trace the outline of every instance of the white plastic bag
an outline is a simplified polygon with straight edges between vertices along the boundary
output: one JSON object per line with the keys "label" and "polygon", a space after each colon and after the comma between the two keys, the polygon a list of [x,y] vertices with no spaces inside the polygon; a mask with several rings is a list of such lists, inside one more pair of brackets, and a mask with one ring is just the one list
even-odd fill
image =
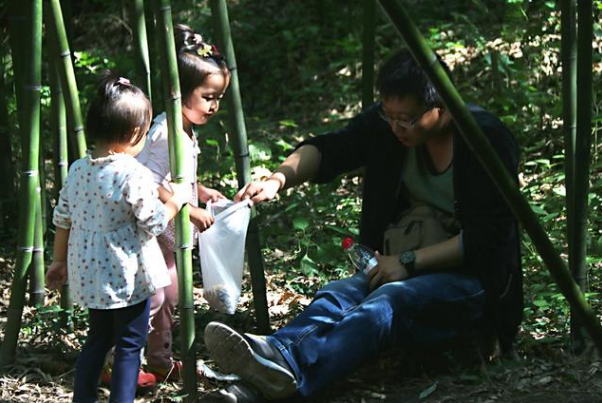
{"label": "white plastic bag", "polygon": [[236,203],[226,199],[220,199],[214,203],[208,202],[206,208],[215,218],[214,224],[207,230],[199,234],[199,245],[200,259],[204,288],[203,295],[211,307],[223,313],[234,314],[240,297],[244,259],[245,240],[251,212],[248,200]]}

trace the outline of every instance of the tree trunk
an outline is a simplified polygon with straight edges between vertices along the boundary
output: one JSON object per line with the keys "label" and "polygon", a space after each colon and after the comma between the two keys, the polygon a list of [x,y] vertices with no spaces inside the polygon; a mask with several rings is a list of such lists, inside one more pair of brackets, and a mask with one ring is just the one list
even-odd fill
{"label": "tree trunk", "polygon": [[[69,163],[68,138],[68,130],[67,113],[65,103],[65,98],[60,77],[60,67],[61,60],[56,56],[60,53],[57,47],[57,42],[51,39],[51,30],[49,27],[48,32],[47,41],[50,57],[51,115],[51,129],[53,134],[54,152],[54,174],[55,178],[54,187],[54,199],[58,200],[60,190],[63,186],[68,173]],[[61,311],[59,316],[61,327],[65,329],[72,329],[73,324],[72,319],[73,306],[70,294],[69,285],[65,284],[61,289],[60,303]],[[50,13],[49,7],[45,7],[45,20],[49,21],[52,16]],[[69,28],[70,24],[67,24],[67,34],[69,34]],[[66,7],[67,13],[70,8]],[[68,1],[66,5],[71,4]]]}
{"label": "tree trunk", "polygon": [[145,16],[147,31],[147,37],[149,56],[149,62],[151,78],[151,92],[153,96],[152,102],[153,106],[153,110],[161,111],[166,109],[164,103],[164,97],[162,94],[162,90],[159,71],[159,62],[158,47],[156,35],[156,28],[154,11],[154,7],[145,7]]}
{"label": "tree trunk", "polygon": [[[29,292],[29,306],[43,306],[45,295],[45,278],[44,255],[44,223],[42,210],[42,195],[40,181],[38,181],[35,204],[35,214],[34,245],[32,259],[32,263],[29,270],[30,291]],[[40,170],[44,168],[40,167]]]}
{"label": "tree trunk", "polygon": [[462,134],[488,173],[494,180],[508,204],[527,232],[536,248],[571,306],[583,322],[600,353],[602,353],[602,328],[596,316],[585,300],[567,267],[538,221],[529,204],[519,190],[516,184],[507,172],[448,77],[432,51],[402,6],[396,0],[379,0],[382,7],[406,43],[419,65],[423,68],[440,95],[446,107],[452,115]]}
{"label": "tree trunk", "polygon": [[[168,125],[168,135],[171,175],[177,182],[181,182],[184,175],[184,162],[182,158],[184,145],[181,100],[171,8],[170,0],[156,0],[157,36],[162,64],[162,74]],[[179,304],[181,324],[181,355],[183,359],[184,371],[183,378],[185,391],[187,392],[186,401],[195,401],[197,392],[194,309],[193,298],[192,265],[192,242],[190,228],[189,209],[187,204],[175,218],[176,234],[176,260],[179,285]]]}
{"label": "tree trunk", "polygon": [[[234,134],[231,138],[236,164],[239,189],[251,180],[249,155],[246,129],[238,78],[238,73],[233,43],[231,36],[227,6],[225,0],[211,0],[210,4],[214,23],[219,45],[226,58],[231,74],[231,78],[226,98],[231,128]],[[249,222],[248,239],[248,257],[250,269],[256,318],[257,322],[257,328],[260,333],[269,333],[270,329],[266,292],[264,268],[258,229],[255,216]]]}
{"label": "tree trunk", "polygon": [[14,180],[15,176],[15,168],[13,165],[13,156],[11,144],[11,139],[9,127],[9,119],[7,98],[10,93],[5,82],[6,75],[4,69],[4,53],[0,57],[0,153],[0,186],[3,194],[0,200],[0,228],[8,229],[16,227],[16,192]]}
{"label": "tree trunk", "polygon": [[[575,0],[562,0],[560,4],[561,8],[561,48],[562,70],[562,111],[565,157],[564,169],[565,173],[566,205],[566,224],[569,268],[574,272],[574,257],[572,252],[574,241],[572,228],[575,220],[574,207],[574,172],[576,129],[577,93],[577,74],[576,15],[576,5]],[[579,327],[575,315],[571,315],[571,338],[574,344],[581,344],[582,340],[578,331]]]}
{"label": "tree trunk", "polygon": [[11,291],[5,330],[5,337],[0,347],[0,367],[8,365],[14,362],[15,354],[19,332],[21,327],[27,280],[27,275],[32,259],[34,233],[36,198],[36,188],[38,183],[40,111],[41,66],[42,20],[42,0],[34,0],[26,3],[28,7],[27,14],[26,35],[17,39],[23,49],[28,49],[26,62],[22,66],[24,70],[14,70],[16,76],[23,75],[25,79],[17,79],[16,83],[26,83],[20,91],[24,98],[23,107],[27,118],[21,123],[21,133],[26,146],[23,150],[23,167],[21,175],[20,198],[20,214],[17,257]]}
{"label": "tree trunk", "polygon": [[56,44],[50,49],[55,49],[55,53],[51,57],[58,66],[59,74],[66,101],[69,130],[72,134],[77,157],[82,159],[86,154],[86,142],[83,122],[75,75],[65,28],[60,2],[59,0],[47,0],[47,5],[48,11],[46,15],[46,22],[49,32],[49,40]]}
{"label": "tree trunk", "polygon": [[363,5],[364,22],[363,27],[363,37],[362,41],[363,45],[362,76],[362,109],[365,109],[374,103],[374,63],[375,41],[375,30],[376,4],[375,0],[364,0]]}
{"label": "tree trunk", "polygon": [[[588,200],[590,172],[589,171],[592,128],[592,51],[593,29],[593,5],[591,0],[579,0],[577,4],[578,15],[577,50],[577,71],[576,86],[577,90],[576,121],[577,125],[575,133],[573,169],[573,193],[572,197],[573,211],[573,220],[571,224],[571,239],[569,243],[569,263],[572,274],[581,291],[585,291],[587,271],[586,265],[587,249],[586,243],[588,232],[588,212],[589,204]],[[581,350],[583,346],[579,318],[571,315],[571,333],[575,351]]]}
{"label": "tree trunk", "polygon": [[148,97],[152,102],[151,74],[149,56],[144,6],[144,0],[134,0],[131,5],[131,22],[134,38],[134,46],[136,54],[137,80],[148,96]]}

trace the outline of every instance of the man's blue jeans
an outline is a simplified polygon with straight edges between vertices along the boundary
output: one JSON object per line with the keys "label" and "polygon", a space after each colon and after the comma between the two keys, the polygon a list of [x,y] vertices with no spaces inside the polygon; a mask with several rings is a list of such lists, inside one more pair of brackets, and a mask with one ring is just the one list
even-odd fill
{"label": "man's blue jeans", "polygon": [[317,292],[314,300],[301,314],[280,330],[268,337],[268,341],[277,346],[292,369],[298,383],[298,392],[304,396],[308,396],[357,369],[367,358],[374,357],[386,348],[414,343],[428,344],[448,340],[474,325],[482,316],[485,303],[485,295],[479,280],[473,276],[451,273],[433,273],[383,285],[370,293],[365,275],[357,274],[352,277],[330,283]]}

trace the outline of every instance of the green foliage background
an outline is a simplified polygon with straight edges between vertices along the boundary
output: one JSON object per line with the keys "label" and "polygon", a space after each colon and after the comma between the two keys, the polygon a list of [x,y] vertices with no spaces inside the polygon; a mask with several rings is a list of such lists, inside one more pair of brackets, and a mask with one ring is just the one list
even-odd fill
{"label": "green foliage background", "polygon": [[[403,2],[430,44],[453,68],[456,84],[465,101],[476,102],[500,116],[514,132],[522,148],[521,168],[524,192],[559,250],[566,251],[561,107],[560,20],[557,2],[518,0],[460,0],[452,2],[407,0]],[[300,140],[339,126],[360,110],[362,9],[360,1],[326,0],[301,1],[253,0],[233,0],[228,2],[248,131],[254,176],[257,180],[276,167]],[[274,276],[270,286],[310,295],[327,281],[347,275],[349,268],[339,246],[344,235],[357,234],[361,199],[361,177],[349,175],[325,186],[305,185],[283,193],[279,200],[258,206],[268,276]],[[102,0],[71,1],[72,45],[82,105],[85,111],[98,72],[105,68],[115,68],[136,81],[127,3]],[[523,241],[527,293],[523,345],[534,339],[560,341],[567,333],[567,306],[526,236]],[[588,300],[599,310],[600,304],[602,245],[602,163],[598,157],[602,102],[601,93],[602,1],[594,1],[595,14],[594,63],[594,112],[588,248],[590,269]],[[227,110],[223,110],[209,124],[198,129],[202,148],[200,180],[232,197],[236,187],[234,160],[228,144]],[[208,1],[173,0],[176,21],[190,24],[212,43],[215,39]],[[379,11],[376,32],[376,58],[378,65],[403,44],[389,21]],[[49,88],[44,86],[44,138],[49,140]],[[16,105],[9,101],[10,127],[16,127]],[[11,84],[10,57],[4,56],[5,78]],[[44,153],[46,160],[52,159],[52,145],[46,139]],[[153,99],[156,114],[162,110],[160,96]],[[19,159],[17,136],[13,140],[14,158]],[[8,55],[6,40],[1,40],[2,55]],[[52,176],[48,177],[48,187],[52,187]]]}

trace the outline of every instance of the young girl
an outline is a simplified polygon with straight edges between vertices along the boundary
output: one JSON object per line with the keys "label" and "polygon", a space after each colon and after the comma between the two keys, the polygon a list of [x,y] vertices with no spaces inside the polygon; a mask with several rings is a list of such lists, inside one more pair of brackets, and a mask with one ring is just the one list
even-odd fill
{"label": "young girl", "polygon": [[[224,197],[220,192],[197,183],[197,156],[200,152],[193,126],[206,124],[219,108],[219,104],[229,84],[230,73],[224,59],[215,47],[205,42],[201,36],[186,25],[176,25],[175,30],[179,76],[182,95],[182,114],[184,129],[187,135],[184,160],[185,166],[186,182],[190,183],[193,194],[189,204],[191,221],[199,231],[204,231],[213,224],[213,217],[205,210],[197,206],[199,199],[202,203]],[[178,286],[174,254],[174,238],[173,223],[170,223],[165,233],[158,238],[171,281],[170,285],[158,291],[151,299],[151,331],[148,337],[147,352],[147,370],[155,375],[158,382],[178,379],[182,363],[173,360],[172,345],[172,328],[174,324],[174,312],[178,299]],[[171,194],[165,184],[171,179],[170,175],[166,116],[163,112],[155,120],[147,138],[147,143],[138,157],[139,161],[150,169],[162,200],[167,200]]]}
{"label": "young girl", "polygon": [[56,229],[54,249],[54,260],[46,276],[49,288],[58,288],[68,279],[74,302],[89,310],[89,331],[75,368],[74,402],[97,402],[97,386],[107,352],[115,345],[115,352],[110,402],[133,402],[140,364],[140,352],[147,340],[150,302],[150,295],[170,284],[156,237],[164,231],[169,220],[175,216],[190,196],[189,186],[172,185],[173,195],[163,204],[160,200],[150,172],[134,158],[142,149],[152,115],[151,105],[143,92],[124,78],[108,77],[103,79],[88,112],[86,126],[88,136],[97,144],[92,154],[73,163],[55,209],[53,219]]}

